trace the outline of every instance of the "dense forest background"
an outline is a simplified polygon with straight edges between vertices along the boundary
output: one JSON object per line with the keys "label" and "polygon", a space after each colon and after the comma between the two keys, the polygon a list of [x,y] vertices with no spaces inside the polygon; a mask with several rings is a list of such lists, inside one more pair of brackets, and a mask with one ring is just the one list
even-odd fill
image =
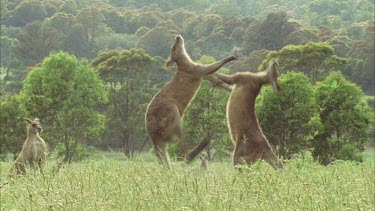
{"label": "dense forest background", "polygon": [[[57,157],[62,156],[66,162],[79,158],[92,146],[103,149],[122,149],[126,156],[131,157],[151,146],[144,128],[144,112],[152,96],[173,76],[175,69],[165,69],[163,65],[168,55],[175,35],[180,34],[185,38],[187,51],[196,62],[209,63],[235,53],[239,58],[222,69],[225,74],[241,71],[257,71],[264,68],[265,62],[273,56],[279,59],[284,87],[290,86],[291,92],[285,91],[278,100],[262,95],[257,106],[262,112],[260,120],[267,136],[283,157],[288,158],[302,149],[310,149],[326,164],[336,158],[360,160],[353,151],[360,152],[373,133],[371,129],[373,114],[368,105],[373,104],[374,82],[374,2],[369,0],[271,0],[155,0],[66,0],[3,0],[1,4],[1,124],[1,154],[11,152],[15,154],[19,151],[25,136],[25,127],[20,117],[27,115],[40,118],[45,129],[44,137]],[[231,147],[225,123],[225,109],[228,93],[204,83],[184,119],[186,137],[196,142],[208,134],[212,142],[207,151],[211,158],[230,155]],[[170,149],[179,155],[187,151],[186,146],[176,145]],[[264,105],[268,104],[283,103],[283,107],[273,108]],[[284,122],[277,122],[276,116],[283,112]],[[276,126],[280,129],[269,133]],[[294,102],[291,96],[299,98]],[[297,94],[293,90],[304,91]],[[99,76],[100,81],[96,80],[95,75]]]}

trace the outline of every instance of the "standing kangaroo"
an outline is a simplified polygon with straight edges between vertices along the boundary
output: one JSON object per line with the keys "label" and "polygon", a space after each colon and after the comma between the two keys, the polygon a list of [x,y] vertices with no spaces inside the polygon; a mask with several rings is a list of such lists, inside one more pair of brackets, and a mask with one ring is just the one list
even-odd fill
{"label": "standing kangaroo", "polygon": [[[210,65],[204,65],[193,62],[187,53],[184,46],[184,39],[179,35],[177,35],[171,49],[171,53],[166,62],[166,67],[168,67],[175,63],[177,64],[177,72],[173,79],[162,88],[153,98],[147,107],[146,116],[146,125],[147,131],[153,143],[156,156],[157,156],[160,162],[170,168],[169,156],[167,150],[167,144],[177,141],[182,140],[181,127],[181,120],[187,107],[195,95],[200,86],[202,79],[206,76],[215,72],[225,64],[235,59],[234,56],[229,57]],[[193,150],[188,157],[188,161],[192,160],[207,144],[207,143]]]}
{"label": "standing kangaroo", "polygon": [[39,167],[39,168],[42,173],[42,166],[45,160],[45,154],[46,146],[44,140],[39,136],[39,132],[41,132],[42,128],[38,118],[35,118],[33,121],[27,118],[23,118],[28,124],[28,133],[27,138],[23,145],[22,150],[18,157],[14,162],[14,166],[16,170],[17,174],[24,173],[25,175],[26,171],[25,167],[28,163],[33,170],[36,163]]}
{"label": "standing kangaroo", "polygon": [[227,120],[230,133],[234,147],[233,160],[234,165],[245,163],[249,165],[253,164],[257,159],[263,159],[275,169],[283,169],[283,165],[275,155],[270,146],[268,141],[262,131],[255,112],[255,100],[261,89],[262,85],[271,83],[275,91],[281,90],[277,79],[279,74],[278,69],[278,62],[273,58],[269,63],[268,67],[265,71],[256,73],[246,72],[240,72],[232,75],[214,74],[219,77],[219,79],[228,84],[235,84],[234,88],[231,93],[227,106]]}

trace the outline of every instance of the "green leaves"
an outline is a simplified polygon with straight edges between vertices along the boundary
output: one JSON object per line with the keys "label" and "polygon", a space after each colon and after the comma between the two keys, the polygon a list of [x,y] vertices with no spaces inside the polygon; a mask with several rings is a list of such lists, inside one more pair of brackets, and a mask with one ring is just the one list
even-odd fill
{"label": "green leaves", "polygon": [[[104,108],[107,116],[109,126],[104,136],[108,140],[105,144],[105,147],[109,146],[118,147],[124,147],[125,156],[129,156],[129,147],[134,147],[136,143],[132,141],[132,146],[129,145],[133,139],[138,140],[143,139],[147,136],[144,125],[144,113],[148,104],[152,98],[152,94],[156,93],[153,87],[159,80],[162,72],[160,71],[162,64],[158,59],[150,56],[142,49],[132,49],[128,50],[116,51],[115,50],[103,53],[92,61],[92,66],[95,67],[106,86],[109,91],[109,104]],[[151,78],[155,80],[151,82]]]}
{"label": "green leaves", "polygon": [[[314,149],[313,153],[314,157],[319,157],[320,161],[325,164],[330,162],[332,158],[337,159],[353,159],[359,161],[362,159],[356,153],[363,151],[364,145],[368,138],[368,134],[369,124],[374,115],[371,111],[366,102],[364,94],[360,88],[346,79],[344,77],[340,72],[332,72],[326,79],[316,84],[315,91],[317,103],[320,108],[320,118],[323,125],[323,129],[320,133],[320,139],[313,143]],[[321,146],[329,146],[330,150],[322,149]]]}
{"label": "green leaves", "polygon": [[[53,140],[65,141],[66,150],[75,150],[75,148],[69,148],[69,142],[84,142],[88,137],[92,138],[98,136],[104,128],[103,122],[103,118],[95,109],[95,107],[107,101],[107,94],[101,81],[97,73],[91,68],[86,60],[79,60],[72,55],[62,52],[52,54],[45,58],[40,66],[33,69],[29,74],[24,83],[24,89],[21,94],[21,104],[28,114],[35,117],[39,117],[44,124],[49,125],[50,129],[45,135],[46,142],[53,144]],[[71,160],[71,157],[66,157],[67,160]]]}
{"label": "green leaves", "polygon": [[322,81],[316,83],[315,87],[312,86],[306,76],[301,73],[290,72],[280,77],[280,83],[283,91],[274,94],[269,87],[264,88],[257,102],[257,113],[263,130],[270,142],[276,146],[278,153],[287,158],[301,150],[312,148],[314,158],[323,164],[327,164],[336,159],[345,159],[361,161],[360,153],[364,148],[364,144],[368,139],[369,126],[374,117],[373,113],[368,106],[363,93],[359,87],[349,81],[339,72],[331,72],[329,76]]}
{"label": "green leaves", "polygon": [[317,111],[317,107],[315,103],[313,92],[313,88],[308,79],[305,75],[301,73],[290,72],[278,78],[282,89],[277,93],[273,92],[270,87],[263,87],[262,92],[257,101],[256,109],[263,131],[270,142],[277,147],[277,154],[289,159],[293,154],[297,153],[301,150],[305,150],[308,146],[309,137],[313,135],[313,131],[310,122]]}
{"label": "green leaves", "polygon": [[326,75],[331,70],[337,70],[342,68],[347,62],[346,58],[341,58],[335,55],[332,47],[327,43],[318,43],[310,42],[305,45],[289,45],[284,47],[278,52],[272,52],[267,56],[267,60],[262,63],[260,69],[264,69],[268,63],[269,59],[275,58],[279,61],[280,65],[280,70],[286,72],[293,71],[298,72],[302,72],[308,75],[310,79],[314,83],[318,81]]}

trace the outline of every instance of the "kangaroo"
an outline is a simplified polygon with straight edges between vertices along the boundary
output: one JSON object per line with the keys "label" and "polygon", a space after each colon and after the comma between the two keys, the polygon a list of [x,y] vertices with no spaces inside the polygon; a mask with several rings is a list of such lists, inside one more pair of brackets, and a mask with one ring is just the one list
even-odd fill
{"label": "kangaroo", "polygon": [[40,123],[38,118],[31,120],[27,118],[22,118],[27,122],[28,126],[28,133],[27,138],[23,145],[22,150],[18,157],[14,162],[14,167],[16,170],[17,174],[26,174],[26,169],[25,167],[28,163],[33,170],[36,163],[37,164],[42,174],[42,166],[45,160],[45,156],[46,145],[43,139],[38,134],[42,131],[42,127]]}
{"label": "kangaroo", "polygon": [[[176,63],[177,65],[177,71],[173,79],[164,86],[152,99],[147,108],[145,120],[147,131],[154,145],[155,153],[161,164],[165,164],[170,169],[170,165],[169,156],[167,150],[167,145],[176,141],[180,141],[182,139],[181,128],[181,120],[187,107],[194,97],[201,84],[202,78],[215,72],[225,64],[236,59],[234,56],[229,57],[210,65],[206,65],[195,63],[190,57],[186,51],[184,45],[184,40],[181,35],[176,36],[173,44],[171,48],[171,53],[166,62],[165,66],[168,67]],[[207,142],[197,147],[188,157],[188,161],[192,160],[208,143]]]}
{"label": "kangaroo", "polygon": [[208,170],[208,161],[206,157],[204,156],[200,156],[201,163],[200,167],[202,171],[207,172]]}
{"label": "kangaroo", "polygon": [[281,90],[278,80],[279,70],[277,61],[273,58],[269,63],[268,67],[265,71],[256,73],[246,72],[241,72],[231,75],[227,75],[216,73],[214,74],[219,77],[219,79],[228,84],[235,85],[231,93],[227,106],[227,121],[229,130],[234,147],[233,158],[233,163],[236,167],[237,164],[246,164],[250,165],[259,159],[263,159],[275,169],[283,169],[283,164],[279,160],[272,150],[268,141],[261,129],[255,111],[255,101],[263,85],[271,83],[274,90],[277,91]]}

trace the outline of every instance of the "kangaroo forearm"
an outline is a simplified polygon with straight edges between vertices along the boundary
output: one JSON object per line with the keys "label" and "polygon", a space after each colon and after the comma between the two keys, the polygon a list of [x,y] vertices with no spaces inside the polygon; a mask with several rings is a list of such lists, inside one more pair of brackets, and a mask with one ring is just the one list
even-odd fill
{"label": "kangaroo forearm", "polygon": [[220,79],[217,75],[217,73],[213,73],[215,74],[211,74],[204,77],[204,80],[206,80],[210,82],[213,86],[221,88],[228,92],[230,92],[234,89],[232,87],[225,83],[221,80]]}
{"label": "kangaroo forearm", "polygon": [[215,63],[208,66],[207,67],[204,71],[204,73],[205,75],[214,73],[215,72],[219,69],[224,65],[227,63],[236,59],[234,56],[230,56],[232,57],[228,57]]}
{"label": "kangaroo forearm", "polygon": [[235,83],[234,77],[232,76],[226,75],[219,73],[215,73],[216,76],[223,82],[227,84],[231,84],[230,85]]}

